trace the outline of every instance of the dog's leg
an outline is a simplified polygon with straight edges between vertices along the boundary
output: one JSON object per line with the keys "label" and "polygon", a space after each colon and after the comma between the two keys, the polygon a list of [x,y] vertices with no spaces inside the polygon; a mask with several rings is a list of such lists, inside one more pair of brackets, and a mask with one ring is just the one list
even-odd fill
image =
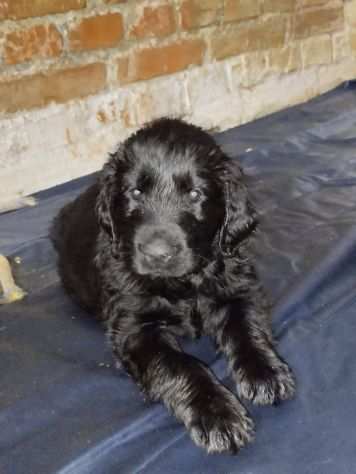
{"label": "dog's leg", "polygon": [[215,323],[207,330],[214,339],[220,351],[227,357],[232,375],[236,383],[238,395],[258,404],[273,404],[293,397],[295,390],[295,381],[292,373],[288,365],[278,354],[275,349],[271,329],[268,305],[264,304],[264,297],[261,290],[252,281],[252,287],[255,286],[254,290],[243,294],[234,301],[227,307],[222,307],[216,312]]}
{"label": "dog's leg", "polygon": [[209,369],[199,360],[181,351],[174,337],[170,333],[157,329],[147,327],[125,337],[124,342],[122,336],[117,333],[114,328],[109,328],[109,335],[113,344],[115,354],[146,395],[153,401],[162,401],[178,420],[184,423],[193,441],[199,446],[205,448],[207,452],[230,452],[235,453],[248,442],[253,439],[253,422],[249,417],[246,410],[233,393],[223,386]]}

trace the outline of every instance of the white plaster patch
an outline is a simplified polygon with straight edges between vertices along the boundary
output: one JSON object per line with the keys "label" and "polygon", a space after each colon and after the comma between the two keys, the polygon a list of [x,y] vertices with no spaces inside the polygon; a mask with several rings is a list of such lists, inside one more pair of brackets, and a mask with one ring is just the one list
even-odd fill
{"label": "white plaster patch", "polygon": [[85,99],[60,105],[53,104],[43,109],[19,112],[0,120],[0,204],[20,194],[28,195],[100,169],[111,151],[138,127],[151,120],[163,116],[183,117],[189,121],[205,128],[223,130],[305,101],[334,87],[344,81],[356,77],[356,58],[348,57],[338,63],[327,66],[316,66],[290,74],[275,74],[250,87],[244,87],[241,78],[241,61],[234,58],[169,76],[131,85]]}

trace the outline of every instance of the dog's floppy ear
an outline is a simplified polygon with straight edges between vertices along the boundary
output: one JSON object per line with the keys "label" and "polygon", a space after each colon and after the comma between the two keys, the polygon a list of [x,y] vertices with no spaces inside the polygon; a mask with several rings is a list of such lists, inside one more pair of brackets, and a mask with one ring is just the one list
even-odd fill
{"label": "dog's floppy ear", "polygon": [[240,243],[250,236],[257,226],[257,215],[255,210],[249,199],[246,187],[244,183],[243,173],[237,162],[228,161],[225,166],[225,170],[223,178],[223,182],[225,199],[225,218],[220,233],[219,245],[223,256],[233,256]]}
{"label": "dog's floppy ear", "polygon": [[99,178],[99,192],[96,205],[96,212],[100,226],[104,229],[109,236],[112,243],[116,243],[116,238],[113,219],[112,216],[112,207],[117,185],[116,182],[116,172],[117,172],[115,164],[116,158],[116,154],[111,156],[108,162],[104,165]]}

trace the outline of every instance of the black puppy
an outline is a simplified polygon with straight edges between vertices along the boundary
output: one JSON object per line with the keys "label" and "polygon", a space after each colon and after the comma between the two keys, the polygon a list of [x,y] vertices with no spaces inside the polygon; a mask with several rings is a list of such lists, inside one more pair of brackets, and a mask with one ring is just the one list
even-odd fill
{"label": "black puppy", "polygon": [[194,442],[210,452],[236,452],[254,437],[253,423],[237,397],[224,387],[205,364],[182,351],[175,336],[199,337],[202,333],[211,336],[220,352],[226,356],[239,395],[255,403],[270,404],[293,397],[295,389],[294,378],[288,366],[275,351],[271,332],[269,306],[256,275],[247,239],[256,228],[256,214],[248,199],[241,170],[236,162],[225,155],[210,136],[199,128],[177,120],[162,118],[143,128],[124,142],[105,165],[97,182],[71,203],[62,209],[52,227],[52,239],[59,254],[59,271],[65,287],[78,302],[105,322],[115,356],[151,400],[161,400],[187,428]]}

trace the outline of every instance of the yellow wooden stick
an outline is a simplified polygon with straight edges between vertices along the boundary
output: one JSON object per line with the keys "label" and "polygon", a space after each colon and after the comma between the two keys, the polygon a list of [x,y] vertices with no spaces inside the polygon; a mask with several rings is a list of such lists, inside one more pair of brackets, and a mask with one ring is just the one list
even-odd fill
{"label": "yellow wooden stick", "polygon": [[22,299],[26,294],[22,289],[15,284],[12,274],[10,265],[6,257],[0,254],[0,304],[7,304]]}

